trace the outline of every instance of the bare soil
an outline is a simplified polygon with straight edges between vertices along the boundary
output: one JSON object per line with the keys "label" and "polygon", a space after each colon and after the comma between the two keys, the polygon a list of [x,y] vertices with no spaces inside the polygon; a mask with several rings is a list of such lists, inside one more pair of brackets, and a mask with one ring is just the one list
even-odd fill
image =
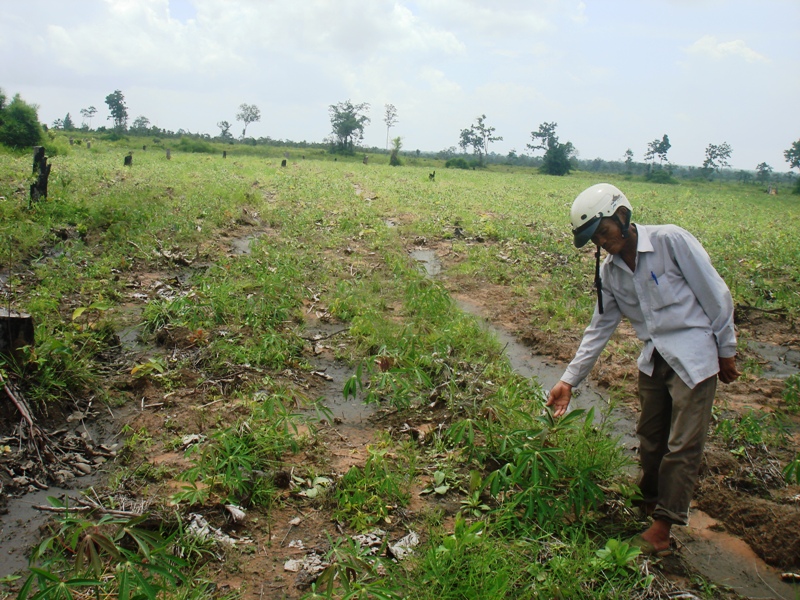
{"label": "bare soil", "polygon": [[[109,360],[108,386],[117,398],[127,399],[125,409],[102,407],[85,399],[68,406],[36,412],[41,427],[72,453],[65,461],[63,480],[47,480],[35,456],[15,453],[21,429],[18,415],[10,402],[0,401],[0,450],[0,486],[1,539],[18,540],[21,530],[35,530],[47,517],[31,514],[24,495],[37,493],[41,503],[42,487],[59,486],[58,492],[86,487],[86,482],[116,462],[126,461],[129,468],[161,468],[174,475],[188,467],[188,460],[171,444],[183,435],[200,434],[245,414],[245,407],[226,393],[259,374],[242,367],[217,378],[187,367],[167,390],[154,377],[133,378],[129,368],[155,349],[166,357],[193,357],[205,341],[198,332],[171,328],[142,340],[137,329],[121,331],[118,351]],[[735,455],[715,437],[709,444],[696,498],[697,518],[690,527],[676,533],[678,549],[674,556],[652,565],[670,578],[674,592],[693,587],[692,577],[696,572],[721,585],[720,596],[795,598],[793,588],[780,582],[779,571],[800,572],[800,488],[784,485],[779,468],[800,449],[800,416],[789,416],[789,440],[783,448],[749,447]],[[437,414],[429,413],[398,420],[397,415],[342,400],[342,387],[352,371],[335,358],[336,345],[346,342],[345,325],[332,322],[323,305],[309,304],[306,308],[306,357],[317,369],[312,373],[290,366],[274,377],[311,399],[322,398],[333,414],[333,422],[323,421],[315,439],[290,460],[288,477],[312,464],[318,472],[339,475],[367,460],[367,446],[384,433],[411,439],[437,424]],[[234,523],[223,506],[211,507],[203,515],[234,538],[249,539],[228,553],[224,564],[208,563],[219,590],[243,589],[245,598],[297,598],[307,589],[296,573],[285,570],[286,561],[306,557],[311,549],[327,552],[331,539],[348,532],[333,520],[326,504],[297,501],[296,491],[287,486],[271,511],[249,511],[244,523]],[[761,374],[750,374],[718,391],[719,419],[732,419],[751,410],[774,412],[783,405],[784,371],[796,372],[798,365],[785,356],[800,349],[796,324],[783,316],[740,307],[735,315],[740,336],[755,343],[739,358],[761,366]],[[571,358],[580,340],[581,331],[563,332],[544,331],[524,295],[507,287],[449,275],[447,268],[460,258],[435,242],[409,242],[409,251],[427,250],[440,265],[438,276],[455,297],[469,302],[484,319],[557,369]],[[184,293],[189,285],[185,271],[130,273],[130,299],[123,309],[133,327],[145,301],[157,295]],[[410,507],[394,510],[391,523],[383,526],[387,540],[393,543],[407,534],[420,516],[438,514],[447,523],[460,508],[458,497],[419,496],[420,487],[413,495]],[[615,387],[631,415],[636,413],[636,361],[612,351],[604,354],[591,377],[600,390]],[[145,507],[179,487],[171,476],[145,483],[133,479],[122,482],[117,490],[103,490]],[[270,233],[245,227],[219,243],[229,244],[232,253],[247,253],[243,240]],[[0,549],[0,577],[20,568],[19,547],[13,557],[5,546]],[[730,580],[731,552],[758,570]],[[148,432],[135,448],[124,448],[120,431],[125,424],[130,432]],[[630,341],[634,332],[623,324],[612,341],[612,349]],[[76,463],[91,465],[88,473]]]}

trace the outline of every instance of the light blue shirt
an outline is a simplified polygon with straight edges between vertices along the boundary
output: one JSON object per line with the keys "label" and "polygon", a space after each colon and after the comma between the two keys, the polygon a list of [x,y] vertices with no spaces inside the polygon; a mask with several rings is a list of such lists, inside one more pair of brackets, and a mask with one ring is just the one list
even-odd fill
{"label": "light blue shirt", "polygon": [[654,368],[653,354],[656,349],[683,381],[691,388],[719,372],[719,357],[731,357],[736,355],[736,341],[733,319],[733,305],[730,291],[711,263],[708,255],[696,238],[684,229],[674,225],[646,226],[636,224],[638,237],[635,271],[631,271],[619,255],[608,255],[601,267],[604,314],[600,314],[596,306],[591,323],[585,331],[579,349],[561,379],[572,386],[580,383],[589,373],[623,316],[627,318],[644,346],[638,360],[639,370],[651,376]]}

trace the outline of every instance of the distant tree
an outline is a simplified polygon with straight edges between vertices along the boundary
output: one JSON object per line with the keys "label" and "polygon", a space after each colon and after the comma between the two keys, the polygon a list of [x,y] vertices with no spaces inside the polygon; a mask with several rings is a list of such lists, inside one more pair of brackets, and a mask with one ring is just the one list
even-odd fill
{"label": "distant tree", "polygon": [[539,171],[544,174],[558,176],[568,175],[572,168],[570,159],[574,151],[574,146],[569,142],[563,144],[557,143],[546,151],[541,165]]}
{"label": "distant tree", "polygon": [[633,169],[634,161],[633,162],[634,155],[633,151],[629,148],[625,151],[625,159],[624,163],[626,168],[626,174],[630,175],[633,173]]}
{"label": "distant tree", "polygon": [[53,122],[52,125],[52,129],[56,130],[60,130],[64,129],[64,120],[60,118],[56,118]]}
{"label": "distant tree", "polygon": [[737,181],[743,184],[750,183],[752,179],[752,175],[750,172],[743,170],[739,170],[736,175]]}
{"label": "distant tree", "polygon": [[364,128],[370,123],[370,119],[365,113],[371,106],[367,103],[354,104],[349,100],[328,106],[331,119],[334,151],[344,154],[353,154],[355,150],[355,145],[363,139]]}
{"label": "distant tree", "polygon": [[149,119],[144,116],[138,116],[133,122],[131,126],[131,131],[138,134],[144,134],[148,132],[151,126]]}
{"label": "distant tree", "polygon": [[38,118],[38,106],[26,103],[17,93],[9,104],[5,95],[0,89],[0,144],[11,147],[20,148],[27,148],[41,144],[43,137],[43,130]]}
{"label": "distant tree", "polygon": [[115,90],[114,92],[106,96],[105,101],[111,114],[108,118],[113,120],[114,124],[114,128],[118,131],[123,131],[127,128],[128,113],[123,94],[120,90]]}
{"label": "distant tree", "polygon": [[389,164],[392,166],[401,166],[402,163],[399,157],[399,153],[402,147],[402,138],[399,136],[392,139],[392,150],[390,156],[390,160]]}
{"label": "distant tree", "polygon": [[476,123],[472,124],[469,128],[461,130],[459,145],[466,152],[467,148],[472,147],[474,153],[478,155],[478,161],[480,165],[484,165],[484,156],[488,155],[488,147],[491,142],[503,140],[502,136],[494,136],[495,128],[486,125],[486,115],[484,114],[477,117]]}
{"label": "distant tree", "polygon": [[473,148],[473,153],[477,154],[480,150],[482,141],[480,137],[476,134],[472,127],[460,130],[458,145],[465,154],[469,148]]}
{"label": "distant tree", "polygon": [[84,120],[88,120],[88,127],[91,128],[91,121],[97,112],[97,110],[94,106],[90,106],[87,108],[81,109],[80,112],[81,115]]}
{"label": "distant tree", "polygon": [[[800,169],[800,140],[796,140],[790,148],[784,151],[784,156],[790,167],[790,168],[796,168]],[[800,177],[795,182],[793,189],[793,194],[800,194]]]}
{"label": "distant tree", "polygon": [[261,117],[260,109],[255,105],[249,105],[244,103],[239,106],[239,111],[236,116],[236,120],[244,123],[244,127],[242,133],[242,139],[246,138],[246,129],[250,123],[259,122]]}
{"label": "distant tree", "polygon": [[385,104],[384,124],[385,122],[387,129],[386,146],[388,150],[389,142],[389,134],[390,128],[394,126],[398,122],[397,115],[397,111],[396,107],[392,104]]}
{"label": "distant tree", "polygon": [[529,149],[534,150],[544,149],[545,153],[542,164],[539,169],[541,173],[558,176],[568,175],[572,168],[570,159],[575,152],[572,142],[560,143],[556,134],[557,122],[545,122],[539,125],[539,130],[531,133],[532,143],[526,145]]}
{"label": "distant tree", "polygon": [[731,166],[728,161],[732,153],[732,148],[726,141],[718,145],[713,144],[709,144],[705,152],[705,159],[702,166],[703,170],[710,176],[712,173],[717,172],[722,168]]}
{"label": "distant tree", "polygon": [[791,169],[792,168],[796,168],[800,169],[800,140],[796,140],[798,141],[793,142],[792,146],[788,149],[784,151],[784,156]]}
{"label": "distant tree", "polygon": [[75,126],[70,114],[71,113],[67,113],[64,119],[63,124],[63,129],[67,131],[75,130]]}
{"label": "distant tree", "polygon": [[671,146],[668,136],[664,134],[661,140],[657,139],[654,140],[648,144],[648,151],[646,152],[644,157],[646,162],[653,162],[656,157],[659,159],[659,163],[662,164],[668,161],[667,154]]}
{"label": "distant tree", "polygon": [[769,181],[773,168],[764,161],[756,166],[757,180],[762,183],[765,183]]}
{"label": "distant tree", "polygon": [[539,125],[539,130],[535,132],[531,132],[532,144],[525,144],[528,148],[535,151],[541,149],[546,151],[550,148],[558,144],[558,138],[555,133],[557,123],[553,122],[545,122]]}
{"label": "distant tree", "polygon": [[482,156],[488,156],[489,152],[489,144],[494,142],[503,140],[503,136],[495,136],[494,133],[497,130],[493,127],[488,127],[485,122],[486,118],[485,114],[478,117],[475,125],[473,125],[474,130],[481,140]]}
{"label": "distant tree", "polygon": [[225,140],[229,140],[233,139],[233,135],[230,132],[232,125],[224,120],[217,123],[217,127],[221,129],[220,137]]}

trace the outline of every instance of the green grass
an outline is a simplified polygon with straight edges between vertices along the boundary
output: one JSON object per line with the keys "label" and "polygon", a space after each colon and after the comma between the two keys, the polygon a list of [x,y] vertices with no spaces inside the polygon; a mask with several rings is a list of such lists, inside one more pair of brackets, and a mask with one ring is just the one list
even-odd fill
{"label": "green grass", "polygon": [[[236,409],[205,421],[207,440],[192,451],[178,510],[224,502],[248,502],[268,516],[280,496],[270,478],[299,447],[295,406],[307,403],[306,391],[287,382],[310,367],[304,357],[305,314],[312,309],[339,319],[346,331],[335,351],[353,370],[343,393],[413,416],[416,409],[434,404],[447,416],[428,447],[403,445],[387,436],[366,464],[354,467],[315,501],[358,531],[389,522],[409,500],[409,489],[437,473],[463,511],[453,530],[443,530],[440,517],[411,524],[426,528],[429,537],[408,567],[381,569],[342,541],[333,547],[340,582],[308,596],[402,597],[405,590],[418,590],[421,598],[643,597],[652,580],[625,546],[610,541],[631,523],[622,510],[611,525],[600,516],[629,503],[632,492],[620,484],[626,460],[606,431],[579,414],[557,423],[543,413],[543,393],[537,382],[515,375],[496,340],[452,302],[448,286],[497,284],[509,288],[537,329],[579,333],[593,311],[593,254],[573,248],[567,217],[573,197],[598,179],[585,172],[554,179],[524,168],[473,171],[437,169],[436,181],[429,181],[430,161],[394,169],[376,156],[366,167],[357,159],[337,160],[315,151],[292,150],[288,167],[279,167],[284,149],[232,147],[230,154],[173,152],[168,162],[162,146],[134,140],[71,146],[58,142],[48,200],[27,210],[30,157],[0,152],[0,262],[7,305],[33,314],[37,341],[16,364],[6,361],[0,368],[22,382],[25,395],[44,405],[93,394],[112,400],[119,391],[106,377],[119,329],[141,323],[150,354],[114,373],[167,392],[179,386],[184,371],[197,372],[197,386],[216,385],[214,398],[234,402]],[[768,196],[753,187],[695,181],[666,186],[614,178],[634,205],[634,222],[681,224],[700,238],[739,304],[782,310],[794,321],[800,309],[800,206],[793,198]],[[426,279],[407,252],[425,241],[459,258],[443,279]],[[760,415],[721,432],[732,443],[757,443]],[[248,254],[232,255],[228,235],[257,234]],[[297,476],[312,483],[322,474],[318,465],[303,465]],[[149,443],[166,443],[170,432],[149,431]],[[142,273],[166,286],[138,286]],[[134,167],[122,167],[122,158],[134,149]],[[795,407],[794,387],[787,387],[786,407]],[[163,338],[184,340],[174,348],[157,341]],[[132,292],[148,292],[148,302],[133,298]],[[70,576],[68,567],[59,562],[58,575]]]}

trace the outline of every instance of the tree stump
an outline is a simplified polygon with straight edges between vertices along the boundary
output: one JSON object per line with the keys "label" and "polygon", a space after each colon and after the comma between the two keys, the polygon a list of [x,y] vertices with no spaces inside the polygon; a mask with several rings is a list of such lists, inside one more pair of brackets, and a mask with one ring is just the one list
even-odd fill
{"label": "tree stump", "polygon": [[167,160],[171,160],[171,149],[166,149],[166,158]]}
{"label": "tree stump", "polygon": [[27,345],[33,346],[35,342],[34,335],[34,327],[32,318],[29,314],[23,313],[10,312],[4,308],[0,308],[0,354],[16,358],[21,348]]}
{"label": "tree stump", "polygon": [[128,167],[132,167],[132,153],[130,153],[124,157],[124,166]]}
{"label": "tree stump", "polygon": [[146,145],[143,145],[142,148],[143,151],[146,151],[147,147]]}
{"label": "tree stump", "polygon": [[364,155],[363,162],[364,165],[367,165],[368,163],[368,158],[370,158],[366,155]]}
{"label": "tree stump", "polygon": [[286,167],[287,165],[287,160],[282,158],[281,167]]}
{"label": "tree stump", "polygon": [[223,151],[223,159],[227,158],[227,151]]}
{"label": "tree stump", "polygon": [[30,187],[30,199],[29,206],[43,198],[47,198],[48,179],[52,165],[47,164],[47,158],[45,155],[45,148],[41,146],[34,147],[33,168],[33,175],[37,177]]}
{"label": "tree stump", "polygon": [[91,143],[89,140],[86,144],[86,148],[89,149],[91,149]]}

